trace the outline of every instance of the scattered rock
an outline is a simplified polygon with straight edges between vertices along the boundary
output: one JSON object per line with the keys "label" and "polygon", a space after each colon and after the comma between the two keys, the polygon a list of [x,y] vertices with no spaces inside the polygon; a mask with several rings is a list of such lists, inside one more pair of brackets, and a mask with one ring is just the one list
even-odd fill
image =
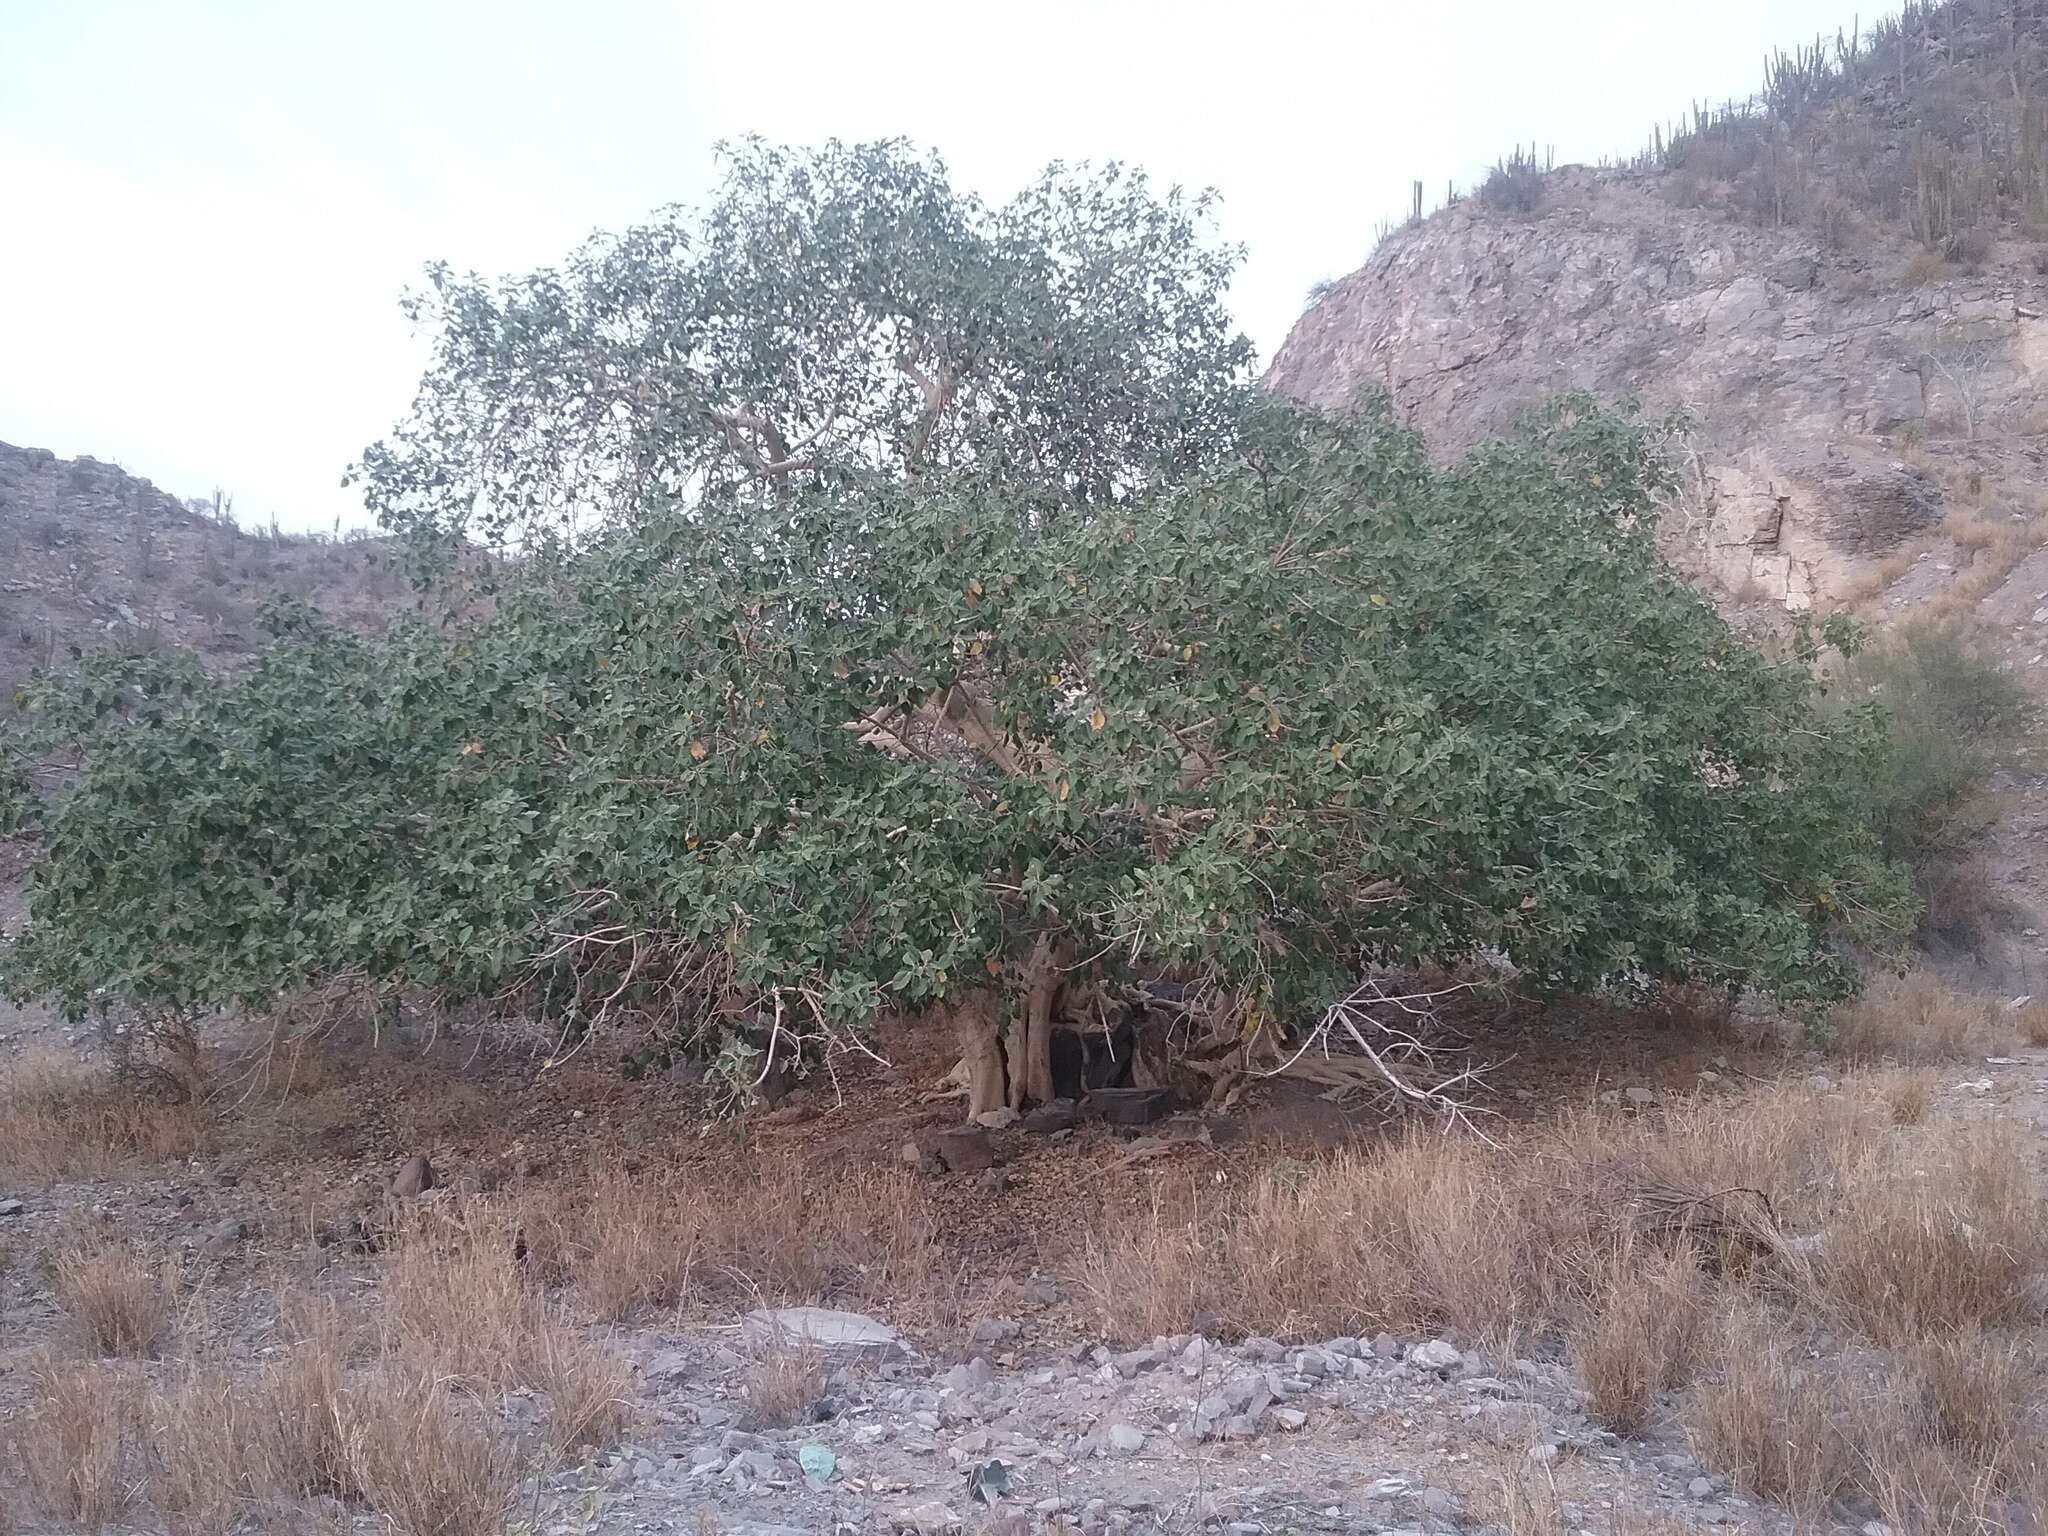
{"label": "scattered rock", "polygon": [[975,1116],[973,1124],[989,1130],[1003,1130],[1015,1124],[1023,1118],[1016,1109],[1004,1105]]}
{"label": "scattered rock", "polygon": [[731,1483],[772,1481],[776,1476],[777,1466],[774,1457],[769,1453],[760,1449],[737,1452],[726,1465],[723,1476]]}
{"label": "scattered rock", "polygon": [[891,1530],[898,1536],[947,1536],[962,1529],[963,1522],[948,1506],[938,1501],[932,1501],[891,1515]]}
{"label": "scattered rock", "polygon": [[946,1390],[958,1392],[974,1392],[987,1386],[994,1380],[994,1368],[985,1357],[977,1356],[950,1369],[942,1379],[941,1384]]}
{"label": "scattered rock", "polygon": [[405,1160],[388,1186],[388,1192],[393,1198],[406,1199],[415,1198],[436,1187],[435,1173],[429,1160],[424,1154],[417,1154]]}
{"label": "scattered rock", "polygon": [[807,1482],[815,1488],[820,1488],[831,1480],[836,1470],[837,1460],[833,1452],[825,1446],[816,1444],[805,1444],[798,1452],[798,1464]]}
{"label": "scattered rock", "polygon": [[1400,1344],[1389,1334],[1381,1331],[1371,1342],[1371,1352],[1375,1357],[1385,1360],[1398,1359],[1401,1353]]}
{"label": "scattered rock", "polygon": [[1015,1341],[1021,1335],[1022,1329],[1020,1324],[1013,1320],[1000,1318],[993,1318],[980,1321],[971,1332],[970,1339],[974,1344],[986,1346],[998,1346]]}
{"label": "scattered rock", "polygon": [[1153,1123],[1171,1113],[1174,1106],[1172,1090],[1167,1088],[1132,1088],[1128,1089],[1099,1089],[1088,1094],[1081,1107],[1089,1117],[1120,1125],[1141,1125]]}
{"label": "scattered rock", "polygon": [[967,1491],[969,1500],[991,1506],[995,1505],[1008,1490],[1010,1483],[1010,1468],[1008,1463],[1000,1459],[992,1459],[970,1470],[967,1475]]}
{"label": "scattered rock", "polygon": [[946,1172],[945,1167],[936,1154],[913,1139],[905,1142],[899,1152],[903,1163],[923,1174],[936,1175]]}
{"label": "scattered rock", "polygon": [[912,1352],[896,1332],[880,1321],[862,1314],[812,1307],[787,1307],[752,1311],[742,1319],[742,1344],[758,1349],[781,1343],[809,1344],[834,1363],[857,1361],[876,1363],[909,1359]]}
{"label": "scattered rock", "polygon": [[1303,1410],[1282,1407],[1274,1409],[1271,1416],[1275,1424],[1283,1431],[1294,1432],[1302,1430],[1307,1424],[1308,1416]]}
{"label": "scattered rock", "polygon": [[1112,1451],[1121,1455],[1135,1454],[1144,1448],[1146,1438],[1143,1432],[1134,1425],[1122,1421],[1111,1424],[1107,1434],[1107,1443]]}
{"label": "scattered rock", "polygon": [[1071,1129],[1079,1122],[1078,1108],[1071,1100],[1055,1099],[1036,1107],[1023,1117],[1022,1128],[1027,1132],[1037,1134],[1050,1134]]}
{"label": "scattered rock", "polygon": [[1712,1496],[1714,1489],[1712,1482],[1703,1475],[1692,1478],[1688,1485],[1688,1492],[1693,1498],[1704,1499]]}
{"label": "scattered rock", "polygon": [[0,1200],[0,1218],[18,1217],[24,1214],[26,1209],[24,1202],[16,1198]]}
{"label": "scattered rock", "polygon": [[1437,1339],[1412,1347],[1407,1354],[1407,1361],[1419,1369],[1445,1373],[1455,1370],[1462,1364],[1462,1353],[1446,1340]]}
{"label": "scattered rock", "polygon": [[1656,1102],[1656,1095],[1653,1090],[1639,1085],[1628,1087],[1625,1091],[1625,1096],[1628,1102],[1639,1107],[1651,1105]]}
{"label": "scattered rock", "polygon": [[1119,1376],[1129,1379],[1148,1371],[1156,1369],[1165,1363],[1167,1357],[1159,1349],[1147,1347],[1133,1350],[1113,1357],[1112,1364]]}

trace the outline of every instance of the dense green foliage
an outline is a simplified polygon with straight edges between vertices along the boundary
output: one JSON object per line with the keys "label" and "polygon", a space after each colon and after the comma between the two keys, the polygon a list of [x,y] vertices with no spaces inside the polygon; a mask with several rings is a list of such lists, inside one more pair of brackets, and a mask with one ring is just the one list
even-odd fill
{"label": "dense green foliage", "polygon": [[[1907,898],[1858,817],[1854,788],[1874,738],[1868,710],[1821,718],[1806,657],[1765,660],[1659,562],[1651,531],[1663,474],[1654,425],[1574,397],[1447,470],[1377,402],[1342,422],[1253,401],[1215,298],[1230,263],[1128,178],[1051,180],[984,238],[934,166],[885,147],[797,162],[751,150],[694,260],[682,232],[602,248],[609,276],[447,287],[439,360],[412,421],[364,470],[393,521],[431,540],[487,517],[528,541],[486,603],[364,640],[279,611],[276,639],[249,668],[223,680],[106,657],[39,692],[40,752],[77,750],[84,766],[47,814],[28,930],[4,956],[14,991],[171,1009],[251,1003],[342,976],[711,1039],[770,1010],[811,1032],[858,1031],[877,1011],[993,984],[1048,932],[1104,964],[1198,976],[1249,1017],[1300,1016],[1371,963],[1506,954],[1536,987],[1585,989],[1688,980],[1826,997],[1847,985],[1841,938],[1896,930]],[[576,428],[560,395],[520,447],[521,401],[578,373],[696,404],[643,418],[606,406]],[[697,307],[672,348],[647,296],[674,278]],[[719,241],[782,209],[803,232],[719,255]],[[568,538],[579,483],[617,502],[590,533]],[[803,410],[838,358],[848,368],[825,417]],[[890,379],[904,369],[954,383],[904,397]],[[830,314],[787,309],[798,294],[839,293]],[[774,426],[729,433],[707,415],[729,410]],[[954,312],[916,293],[979,284]],[[893,308],[888,347],[874,351],[874,314]],[[787,279],[788,254],[831,265]]]}

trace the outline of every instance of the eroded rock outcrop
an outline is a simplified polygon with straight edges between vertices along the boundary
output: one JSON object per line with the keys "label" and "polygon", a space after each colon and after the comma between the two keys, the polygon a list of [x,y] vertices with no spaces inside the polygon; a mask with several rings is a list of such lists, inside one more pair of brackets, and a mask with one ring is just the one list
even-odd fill
{"label": "eroded rock outcrop", "polygon": [[1365,388],[1382,387],[1438,453],[1453,454],[1504,426],[1531,402],[1568,387],[1689,411],[1694,418],[1692,482],[1667,521],[1675,553],[1735,603],[1766,600],[1795,609],[1828,605],[1863,582],[1876,561],[1941,520],[1951,473],[2040,482],[2048,414],[2048,310],[2034,246],[2006,241],[1974,273],[1955,269],[1932,280],[1907,240],[1875,231],[1828,250],[1808,232],[1744,226],[1711,209],[1674,207],[1657,176],[1568,168],[1548,178],[1544,210],[1533,218],[1504,217],[1468,200],[1390,237],[1361,269],[1329,287],[1297,324],[1266,375],[1276,393],[1337,410]]}

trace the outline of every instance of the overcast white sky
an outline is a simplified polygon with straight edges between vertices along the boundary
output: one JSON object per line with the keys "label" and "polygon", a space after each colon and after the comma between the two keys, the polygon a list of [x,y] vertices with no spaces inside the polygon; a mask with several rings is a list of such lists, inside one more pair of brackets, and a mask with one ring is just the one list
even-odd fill
{"label": "overcast white sky", "polygon": [[1356,4],[922,3],[600,0],[563,4],[358,0],[348,6],[191,0],[0,0],[0,440],[116,460],[182,496],[229,488],[243,517],[307,529],[365,521],[341,470],[404,411],[422,359],[395,302],[428,259],[495,273],[551,264],[594,229],[620,227],[665,202],[698,200],[710,183],[714,141],[749,132],[793,143],[903,135],[941,150],[959,183],[999,202],[1049,159],[1124,158],[1166,182],[1216,186],[1224,196],[1223,233],[1249,247],[1232,303],[1265,358],[1281,342],[1311,283],[1355,268],[1378,222],[1405,209],[1410,181],[1470,183],[1510,143],[1539,139],[1564,163],[1628,152],[1693,98],[1748,94],[1767,48],[1833,33],[1854,7],[1831,0],[1375,0]]}

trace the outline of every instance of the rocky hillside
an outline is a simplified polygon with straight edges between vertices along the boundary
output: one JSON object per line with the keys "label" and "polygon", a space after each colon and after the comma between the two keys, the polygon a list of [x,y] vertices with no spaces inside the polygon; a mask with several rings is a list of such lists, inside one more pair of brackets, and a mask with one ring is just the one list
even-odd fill
{"label": "rocky hillside", "polygon": [[1912,238],[1875,229],[1853,248],[1831,249],[1803,230],[1755,228],[1714,209],[1676,206],[1660,174],[1569,168],[1546,177],[1539,212],[1506,215],[1470,199],[1388,239],[1363,268],[1330,287],[1290,333],[1266,379],[1279,394],[1340,409],[1366,388],[1383,388],[1439,452],[1452,453],[1502,426],[1533,400],[1563,388],[1642,397],[1653,408],[1685,408],[1697,422],[1690,493],[1673,509],[1675,549],[1736,605],[1766,601],[1797,609],[1866,599],[1900,576],[1887,559],[1963,512],[1963,541],[2014,553],[2009,524],[2036,525],[2048,504],[2048,247],[2016,238],[1998,241],[1972,271],[1926,262]]}
{"label": "rocky hillside", "polygon": [[202,512],[115,466],[87,458],[72,460],[0,442],[0,714],[13,710],[16,688],[34,667],[64,658],[69,648],[114,639],[189,646],[226,665],[258,640],[257,610],[265,598],[284,593],[313,603],[341,622],[368,627],[402,599],[408,587],[378,540],[334,540],[242,531],[228,519]]}

